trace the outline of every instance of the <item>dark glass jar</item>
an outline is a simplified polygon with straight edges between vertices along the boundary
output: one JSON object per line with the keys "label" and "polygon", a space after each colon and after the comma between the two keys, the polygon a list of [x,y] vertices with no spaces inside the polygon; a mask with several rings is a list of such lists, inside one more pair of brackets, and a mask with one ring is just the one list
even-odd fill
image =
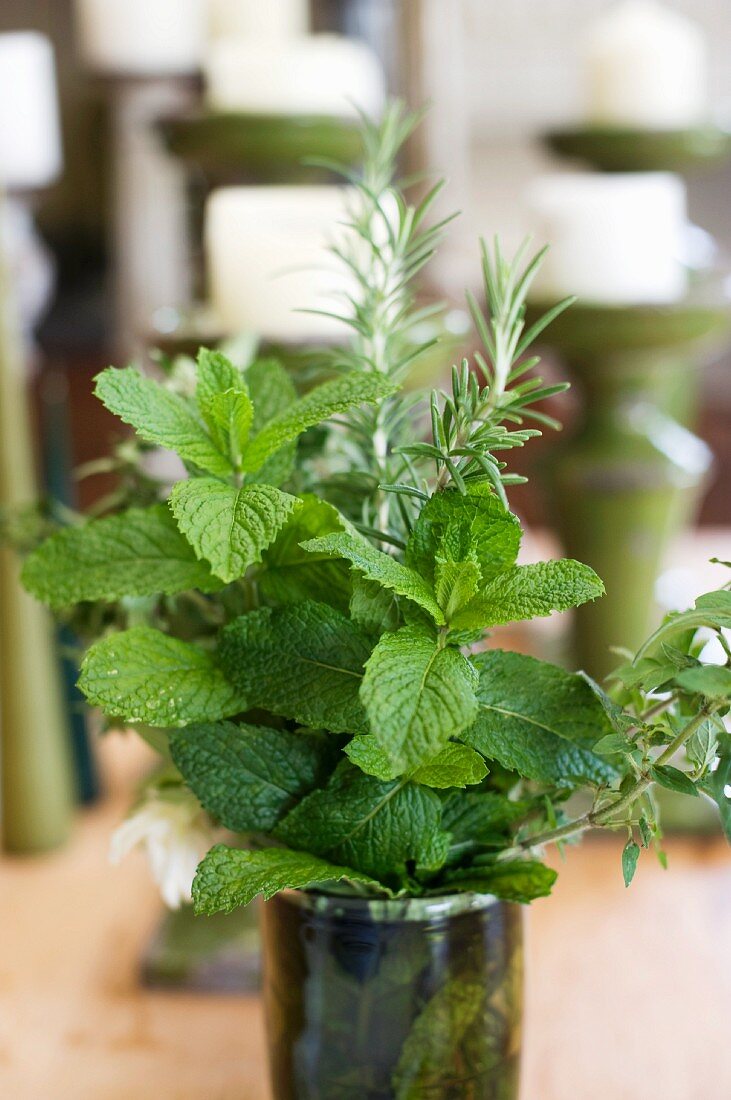
{"label": "dark glass jar", "polygon": [[287,891],[263,906],[264,988],[274,1100],[518,1100],[522,994],[522,919],[520,907],[487,896],[459,895],[442,898],[382,901]]}

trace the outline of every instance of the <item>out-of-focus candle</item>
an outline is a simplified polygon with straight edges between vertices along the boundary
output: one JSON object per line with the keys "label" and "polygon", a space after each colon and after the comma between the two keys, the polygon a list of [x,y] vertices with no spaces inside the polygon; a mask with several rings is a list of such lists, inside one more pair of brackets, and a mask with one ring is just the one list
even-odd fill
{"label": "out-of-focus candle", "polygon": [[575,294],[580,300],[610,305],[671,302],[680,298],[687,288],[687,274],[682,262],[683,238],[687,228],[685,187],[679,177],[663,173],[602,174],[574,173],[539,177],[530,186],[527,197],[537,239],[548,242],[550,247],[531,296],[545,300]]}
{"label": "out-of-focus candle", "polygon": [[328,115],[342,117],[354,117],[357,107],[373,115],[380,113],[385,98],[385,80],[382,68],[375,54],[365,44],[333,35],[310,35],[283,41],[262,41],[242,39],[222,39],[211,45],[204,67],[209,105],[212,109],[255,113]]}
{"label": "out-of-focus candle", "polygon": [[671,10],[656,0],[624,0],[604,15],[594,24],[585,42],[584,53],[587,99],[586,113],[589,120],[597,124],[643,128],[682,128],[702,121],[707,110],[707,64],[705,39],[702,30],[693,21]]}
{"label": "out-of-focus candle", "polygon": [[87,64],[96,71],[109,74],[138,76],[175,74],[195,71],[200,65],[205,39],[206,10],[204,0],[76,0],[77,17],[82,51]]}
{"label": "out-of-focus candle", "polygon": [[309,0],[208,0],[209,32],[212,38],[249,37],[279,39],[306,33],[309,28]]}
{"label": "out-of-focus candle", "polygon": [[0,35],[0,186],[6,190],[40,188],[52,183],[59,174],[62,166],[62,157],[53,50],[48,39],[37,32],[15,32]]}
{"label": "out-of-focus candle", "polygon": [[205,238],[210,294],[214,312],[228,334],[248,331],[277,340],[323,340],[345,336],[347,331],[340,321],[295,311],[303,309],[326,309],[342,311],[343,303],[335,295],[351,287],[345,273],[325,249],[338,235],[338,223],[343,221],[347,203],[347,189],[331,186],[279,186],[275,187],[231,187],[214,191],[206,203]]}

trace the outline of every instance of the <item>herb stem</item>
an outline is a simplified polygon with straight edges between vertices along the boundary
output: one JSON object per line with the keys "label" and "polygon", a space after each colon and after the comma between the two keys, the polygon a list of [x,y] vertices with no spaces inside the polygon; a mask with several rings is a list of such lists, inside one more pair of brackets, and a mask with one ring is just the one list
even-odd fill
{"label": "herb stem", "polygon": [[[607,826],[611,827],[613,819],[636,802],[652,784],[653,780],[650,768],[646,768],[640,775],[634,785],[620,798],[599,810],[592,809],[581,817],[556,828],[537,835],[529,837],[519,843],[518,847],[524,850],[563,840],[582,833],[591,828]],[[671,759],[674,755],[712,713],[712,707],[706,705],[699,712],[676,736],[653,762],[651,767],[664,764]]]}

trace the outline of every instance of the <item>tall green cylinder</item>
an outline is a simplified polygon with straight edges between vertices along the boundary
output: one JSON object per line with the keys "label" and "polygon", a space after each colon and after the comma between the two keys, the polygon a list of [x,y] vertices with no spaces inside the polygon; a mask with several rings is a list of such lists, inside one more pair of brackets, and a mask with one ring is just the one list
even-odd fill
{"label": "tall green cylinder", "polygon": [[[31,853],[49,850],[64,842],[70,830],[74,799],[69,734],[66,725],[52,623],[48,612],[25,592],[20,581],[20,561],[15,549],[0,545],[0,801],[2,813],[2,845],[8,852]],[[37,498],[23,358],[8,276],[0,241],[0,508],[10,510],[33,504]]]}

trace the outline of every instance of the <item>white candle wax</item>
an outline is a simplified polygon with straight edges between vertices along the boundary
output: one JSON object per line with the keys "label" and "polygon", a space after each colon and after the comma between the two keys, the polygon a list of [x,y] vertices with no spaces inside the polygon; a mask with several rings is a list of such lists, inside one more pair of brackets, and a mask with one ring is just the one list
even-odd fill
{"label": "white candle wax", "polygon": [[54,56],[51,44],[45,36],[35,32],[14,32],[0,35],[0,186],[8,190],[46,187],[58,177],[62,166],[62,153],[56,89]]}
{"label": "white candle wax", "polygon": [[347,189],[333,186],[281,186],[273,187],[231,187],[214,191],[207,201],[205,220],[205,241],[211,302],[215,313],[227,333],[252,332],[269,338],[295,341],[341,338],[348,333],[342,322],[296,311],[304,309],[329,309],[341,312],[344,304],[336,295],[351,288],[347,274],[327,251],[327,245],[337,237],[346,212]]}
{"label": "white candle wax", "polygon": [[99,72],[116,75],[149,76],[194,72],[200,65],[204,45],[206,12],[203,0],[76,0],[77,20],[83,56],[90,67]]}
{"label": "white candle wax", "polygon": [[611,305],[672,302],[683,296],[687,286],[687,274],[682,262],[683,238],[687,226],[685,189],[681,179],[666,173],[601,174],[571,173],[536,178],[528,190],[527,197],[537,240],[549,242],[550,248],[532,291],[533,298],[556,299],[575,293],[581,300]]}
{"label": "white candle wax", "polygon": [[355,117],[357,107],[374,116],[380,112],[385,98],[385,80],[382,68],[375,54],[364,44],[336,36],[312,35],[279,42],[236,39],[225,39],[211,44],[204,67],[209,105],[212,109],[259,113]]}
{"label": "white candle wax", "polygon": [[702,121],[707,110],[707,70],[706,45],[703,33],[695,23],[654,0],[624,0],[598,19],[585,41],[584,53],[587,99],[586,115],[589,120],[598,124],[639,128],[682,128]]}
{"label": "white candle wax", "polygon": [[309,28],[309,0],[208,0],[209,34],[214,38],[248,37],[280,39],[306,33]]}

